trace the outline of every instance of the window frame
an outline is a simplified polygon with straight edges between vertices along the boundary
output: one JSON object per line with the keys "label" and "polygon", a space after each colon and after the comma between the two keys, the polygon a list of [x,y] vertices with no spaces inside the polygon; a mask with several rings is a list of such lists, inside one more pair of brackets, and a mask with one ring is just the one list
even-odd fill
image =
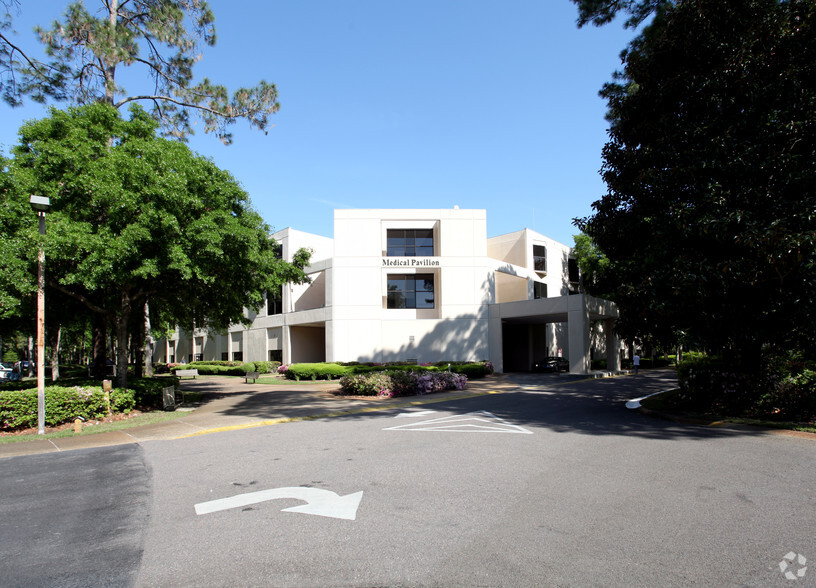
{"label": "window frame", "polygon": [[[432,310],[436,308],[436,283],[435,274],[431,273],[388,273],[386,277],[386,310]],[[430,306],[426,298],[424,306],[418,304],[418,294],[431,295]],[[391,290],[392,283],[403,281],[403,289]],[[417,286],[420,281],[424,282],[425,287]],[[426,289],[429,282],[432,289]],[[401,305],[398,296],[402,297]]]}
{"label": "window frame", "polygon": [[[547,246],[538,244],[532,244],[533,260],[533,267],[534,271],[542,273],[547,273]],[[537,255],[536,252],[537,249],[543,250],[543,255]],[[539,265],[539,260],[542,262]]]}
{"label": "window frame", "polygon": [[386,257],[432,257],[436,256],[436,248],[434,232],[434,228],[386,228]]}

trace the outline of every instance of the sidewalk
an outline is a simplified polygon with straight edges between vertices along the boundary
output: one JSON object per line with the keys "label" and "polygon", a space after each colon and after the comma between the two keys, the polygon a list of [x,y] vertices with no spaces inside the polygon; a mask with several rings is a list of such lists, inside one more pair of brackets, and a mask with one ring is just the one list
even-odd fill
{"label": "sidewalk", "polygon": [[[466,390],[427,395],[389,399],[347,398],[332,395],[340,387],[337,382],[318,382],[303,384],[247,384],[242,379],[231,377],[208,376],[193,380],[182,380],[181,388],[183,392],[194,391],[202,394],[204,400],[187,415],[164,423],[131,427],[124,430],[51,439],[41,439],[0,445],[0,459],[14,456],[39,454],[157,440],[169,440],[189,436],[273,424],[295,420],[336,416],[346,413],[365,412],[433,403],[517,389],[518,385],[501,373],[484,379],[470,381]],[[190,410],[182,405],[178,410]]]}

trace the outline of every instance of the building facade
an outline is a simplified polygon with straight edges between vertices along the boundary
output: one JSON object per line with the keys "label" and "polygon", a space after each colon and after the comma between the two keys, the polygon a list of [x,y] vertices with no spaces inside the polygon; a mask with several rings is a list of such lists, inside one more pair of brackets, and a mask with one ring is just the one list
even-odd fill
{"label": "building facade", "polygon": [[[280,292],[268,293],[264,307],[247,315],[252,326],[235,325],[225,333],[197,331],[192,335],[181,330],[155,347],[154,361],[229,360],[250,361],[275,360],[287,363],[334,361],[384,362],[391,361],[427,362],[491,360],[498,371],[526,371],[542,357],[560,355],[569,358],[571,371],[582,373],[589,369],[590,321],[597,320],[613,321],[617,314],[613,304],[580,294],[578,271],[568,247],[529,229],[490,238],[486,234],[486,210],[439,209],[435,210],[389,209],[335,210],[333,239],[287,228],[274,234],[287,261],[301,248],[312,249],[308,285],[286,284]],[[618,342],[609,338],[607,364],[616,367]]]}

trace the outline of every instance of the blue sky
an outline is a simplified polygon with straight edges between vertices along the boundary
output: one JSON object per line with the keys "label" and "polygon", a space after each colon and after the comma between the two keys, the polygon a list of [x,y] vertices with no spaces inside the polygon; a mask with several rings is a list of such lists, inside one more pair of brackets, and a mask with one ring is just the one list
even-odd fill
{"label": "blue sky", "polygon": [[[571,219],[591,214],[591,204],[606,192],[598,173],[606,136],[605,105],[597,92],[620,65],[619,54],[635,33],[615,24],[577,29],[575,5],[568,0],[514,0],[500,4],[478,0],[463,2],[417,0],[409,2],[315,0],[251,2],[212,1],[219,44],[205,50],[195,72],[234,89],[264,80],[277,84],[281,107],[267,136],[240,122],[234,126],[235,144],[228,146],[202,131],[190,141],[191,148],[229,170],[249,193],[254,206],[274,230],[286,227],[332,236],[333,208],[486,208],[489,237],[529,227],[570,246],[576,231]],[[68,0],[38,0],[37,4],[24,0],[14,23],[23,47],[35,47],[31,26],[46,25],[63,12]],[[45,109],[30,103],[16,110],[0,104],[0,148],[6,154],[22,121],[45,116]],[[94,9],[98,0],[85,0]]]}

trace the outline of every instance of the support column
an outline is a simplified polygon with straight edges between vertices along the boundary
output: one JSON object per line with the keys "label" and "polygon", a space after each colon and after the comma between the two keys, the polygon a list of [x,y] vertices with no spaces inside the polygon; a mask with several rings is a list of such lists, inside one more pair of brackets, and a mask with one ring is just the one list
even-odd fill
{"label": "support column", "polygon": [[288,325],[284,325],[281,329],[282,360],[284,365],[288,365],[292,363],[292,352],[290,328]]}
{"label": "support column", "polygon": [[503,335],[500,306],[496,305],[489,305],[488,331],[489,345],[489,358],[494,368],[495,373],[504,373],[503,362]]}
{"label": "support column", "polygon": [[585,294],[577,294],[568,297],[568,320],[570,373],[579,374],[588,374],[590,365],[589,361],[590,339],[590,322]]}

